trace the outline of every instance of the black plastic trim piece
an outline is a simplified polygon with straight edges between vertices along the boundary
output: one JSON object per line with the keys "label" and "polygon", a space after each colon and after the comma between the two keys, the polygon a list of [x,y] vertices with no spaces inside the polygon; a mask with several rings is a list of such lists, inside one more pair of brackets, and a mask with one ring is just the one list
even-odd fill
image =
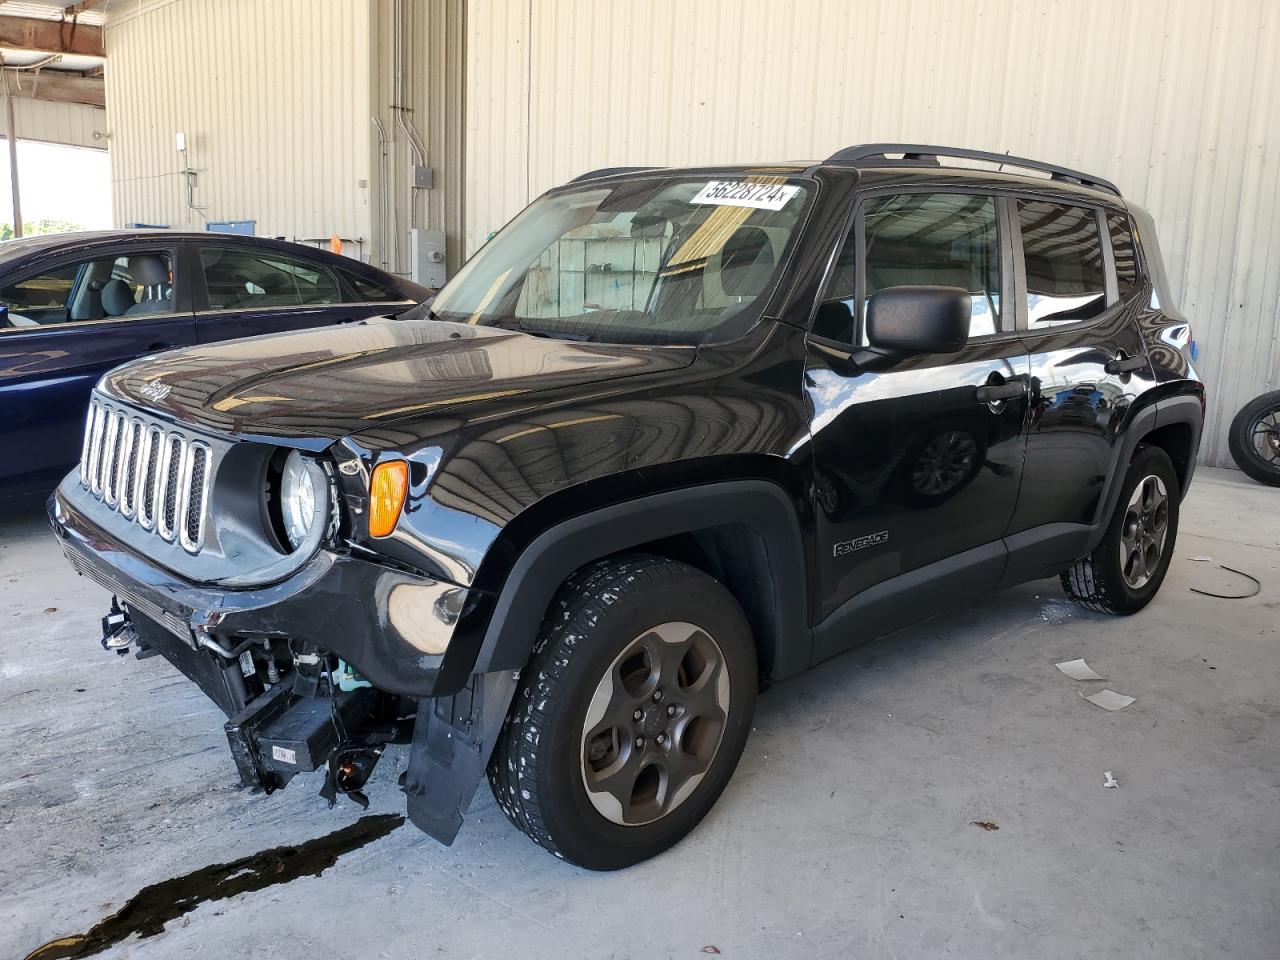
{"label": "black plastic trim piece", "polygon": [[516,691],[518,674],[511,670],[472,677],[469,685],[453,696],[419,700],[404,785],[409,820],[421,830],[446,845],[452,845],[482,777]]}
{"label": "black plastic trim piece", "polygon": [[1193,477],[1197,463],[1197,457],[1202,435],[1204,412],[1202,394],[1169,397],[1159,400],[1156,405],[1156,427],[1161,428],[1176,424],[1185,424],[1191,431],[1192,439],[1180,493],[1180,497],[1184,499]]}
{"label": "black plastic trim piece", "polygon": [[1004,540],[997,540],[942,559],[875,584],[855,595],[829,614],[814,630],[814,664],[868,641],[971,600],[994,589],[1003,574],[1007,556]]}
{"label": "black plastic trim piece", "polygon": [[998,587],[1002,589],[1021,583],[1057,574],[1088,553],[1090,544],[1100,533],[1098,526],[1065,522],[1057,522],[1034,527],[1006,537],[1004,542],[1008,551],[1008,560]]}
{"label": "black plastic trim piece", "polygon": [[808,584],[802,537],[794,508],[786,492],[777,484],[762,480],[743,480],[697,486],[648,496],[597,510],[557,524],[534,539],[516,561],[496,602],[473,672],[521,669],[527,661],[543,617],[556,591],[570,574],[591,561],[661,538],[735,524],[756,531],[764,542],[771,584],[760,585],[772,591],[772,633],[775,640],[772,680],[800,673],[809,665],[812,637],[807,618]]}

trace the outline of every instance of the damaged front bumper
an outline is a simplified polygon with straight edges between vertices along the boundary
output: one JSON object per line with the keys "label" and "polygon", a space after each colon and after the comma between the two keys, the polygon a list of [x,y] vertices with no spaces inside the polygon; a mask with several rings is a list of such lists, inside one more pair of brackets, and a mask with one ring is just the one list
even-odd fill
{"label": "damaged front bumper", "polygon": [[[185,581],[123,547],[56,492],[49,502],[50,522],[72,567],[116,595],[126,617],[104,619],[104,646],[122,652],[134,639],[142,656],[157,652],[199,686],[227,714],[226,733],[243,785],[271,792],[299,772],[326,768],[324,794],[357,793],[387,742],[412,735],[408,769],[403,781],[411,821],[446,844],[453,840],[478,785],[515,689],[516,675],[509,671],[473,676],[457,665],[468,652],[453,649],[453,670],[446,669],[451,638],[469,609],[467,588],[322,549],[289,578],[271,585],[235,590],[202,586]],[[359,672],[359,684],[344,691],[330,681],[318,694],[290,678],[261,684],[242,659],[249,648],[286,649],[299,642],[336,656]]]}
{"label": "damaged front bumper", "polygon": [[[468,608],[468,588],[322,549],[286,580],[256,588],[232,589],[200,586],[180,578],[128,550],[96,526],[59,492],[49,500],[50,523],[74,569],[112,591],[133,611],[164,627],[193,651],[207,649],[229,655],[244,637],[309,641],[356,665],[363,677],[383,692],[418,698],[452,692],[442,680],[453,633]],[[229,715],[244,706],[205,690]],[[464,670],[452,689],[466,681]]]}

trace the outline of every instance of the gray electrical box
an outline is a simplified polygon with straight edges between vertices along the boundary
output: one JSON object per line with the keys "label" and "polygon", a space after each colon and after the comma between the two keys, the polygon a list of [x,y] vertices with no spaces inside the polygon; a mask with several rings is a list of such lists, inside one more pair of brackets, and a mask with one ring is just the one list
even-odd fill
{"label": "gray electrical box", "polygon": [[446,280],[446,240],[444,231],[419,228],[410,229],[410,275],[412,280],[423,285],[437,289],[443,286]]}
{"label": "gray electrical box", "polygon": [[412,187],[415,189],[432,189],[433,185],[433,173],[432,168],[428,166],[415,164],[412,168]]}

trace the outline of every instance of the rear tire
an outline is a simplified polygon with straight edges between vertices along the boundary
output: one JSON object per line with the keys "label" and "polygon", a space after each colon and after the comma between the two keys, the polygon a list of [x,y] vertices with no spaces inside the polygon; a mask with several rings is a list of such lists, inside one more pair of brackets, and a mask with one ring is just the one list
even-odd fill
{"label": "rear tire", "polygon": [[1229,449],[1233,459],[1242,471],[1255,480],[1268,485],[1280,486],[1280,390],[1261,395],[1245,405],[1237,414],[1231,423],[1228,435]]}
{"label": "rear tire", "polygon": [[734,597],[715,579],[688,565],[656,556],[635,556],[596,563],[575,574],[562,586],[547,615],[487,770],[491,789],[508,818],[530,838],[556,856],[595,871],[619,869],[652,857],[676,844],[705,816],[730,780],[748,736],[758,682],[756,654],[750,628]]}
{"label": "rear tire", "polygon": [[1140,445],[1125,475],[1117,504],[1102,540],[1092,553],[1061,574],[1062,587],[1073,600],[1095,611],[1119,615],[1135,614],[1149,603],[1161,586],[1171,560],[1178,526],[1180,491],[1176,474],[1169,456],[1159,447]]}

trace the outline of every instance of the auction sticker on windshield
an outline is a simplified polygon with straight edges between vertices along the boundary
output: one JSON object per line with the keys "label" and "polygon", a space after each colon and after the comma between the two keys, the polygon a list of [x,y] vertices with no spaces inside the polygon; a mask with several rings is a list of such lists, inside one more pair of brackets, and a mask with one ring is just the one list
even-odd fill
{"label": "auction sticker on windshield", "polygon": [[747,207],[777,211],[781,210],[800,190],[800,186],[774,183],[758,183],[738,181],[710,181],[690,202],[696,204],[708,204]]}

